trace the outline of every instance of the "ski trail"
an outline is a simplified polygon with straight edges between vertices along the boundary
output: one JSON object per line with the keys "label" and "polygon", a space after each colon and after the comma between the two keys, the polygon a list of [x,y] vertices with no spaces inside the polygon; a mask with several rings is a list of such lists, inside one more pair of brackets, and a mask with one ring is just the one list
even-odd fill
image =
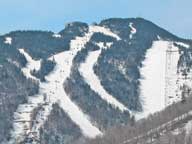
{"label": "ski trail", "polygon": [[176,44],[186,48],[190,48],[190,45],[182,42],[175,42]]}
{"label": "ski trail", "polygon": [[166,51],[168,47],[169,43],[170,42],[162,41],[155,41],[152,46],[153,47],[147,50],[145,61],[144,59],[143,63],[143,67],[139,70],[142,76],[144,78],[140,80],[141,84],[140,88],[141,90],[141,97],[143,100],[143,112],[141,113],[136,114],[137,119],[143,118],[155,112],[162,110],[165,106],[165,81],[166,55]]}
{"label": "ski trail", "polygon": [[92,33],[96,32],[97,34],[99,32],[112,37],[116,38],[117,40],[121,40],[121,38],[116,34],[112,32],[107,28],[99,26],[90,26],[89,29],[90,32]]}
{"label": "ski trail", "polygon": [[[159,40],[160,41],[157,41],[153,42],[152,48],[148,49],[147,53],[146,54],[146,58],[143,63],[143,67],[140,70],[140,72],[143,77],[144,78],[140,80],[141,84],[141,96],[143,97],[144,105],[144,109],[143,113],[138,113],[136,114],[138,118],[139,119],[148,116],[148,115],[161,110],[165,107],[181,100],[182,98],[182,92],[181,88],[183,85],[187,85],[187,81],[182,74],[178,72],[178,62],[180,57],[179,48],[174,45],[174,43],[181,45],[186,48],[190,47],[186,44],[179,42],[175,42]],[[190,82],[190,77],[189,80]]]}
{"label": "ski trail", "polygon": [[[50,103],[58,102],[60,106],[69,116],[72,120],[74,122],[79,126],[82,131],[84,135],[92,138],[96,136],[101,134],[101,132],[94,126],[92,124],[89,120],[87,115],[84,114],[77,105],[73,103],[69,97],[65,92],[63,87],[63,83],[64,83],[67,77],[69,77],[71,68],[72,66],[72,61],[74,57],[80,48],[81,47],[76,47],[76,49],[69,51],[60,53],[54,56],[54,59],[56,63],[56,65],[55,69],[52,74],[46,77],[46,81],[47,80],[49,84],[45,84],[43,87],[43,88],[45,91],[46,94],[47,92],[50,97],[49,96]],[[45,122],[42,122],[42,124],[38,124],[34,126],[36,131],[38,131],[42,125]],[[79,44],[78,42],[79,46],[84,45],[83,43]],[[49,91],[50,87],[51,84],[51,91]],[[80,38],[77,39],[80,40]]]}
{"label": "ski trail", "polygon": [[[81,37],[77,37],[73,40],[71,40],[70,47],[69,51],[62,52],[55,55],[49,58],[49,59],[53,60],[54,59],[56,63],[54,70],[50,74],[46,76],[46,82],[39,82],[39,94],[32,96],[28,96],[28,103],[19,105],[14,115],[13,129],[11,132],[11,136],[9,144],[13,144],[22,142],[26,138],[34,138],[39,139],[39,130],[43,125],[50,113],[52,109],[52,104],[59,103],[61,107],[69,116],[80,128],[85,136],[92,138],[98,135],[102,134],[89,120],[88,116],[84,114],[78,106],[74,103],[71,100],[64,91],[63,84],[65,82],[66,78],[70,76],[73,58],[74,58],[78,51],[85,47],[85,45],[90,39],[94,32],[100,32],[113,37],[120,39],[119,37],[108,30],[102,27],[96,26],[89,26],[89,32],[84,35],[86,36]],[[22,53],[25,57],[28,62],[26,67],[22,68],[23,73],[27,78],[31,78],[37,80],[35,77],[30,74],[30,71],[35,70],[40,70],[40,61],[33,60],[31,56],[24,51],[23,49],[19,49],[20,53]],[[33,111],[40,106],[43,108],[38,112],[35,121],[33,118]],[[33,121],[33,126],[32,124]]]}
{"label": "ski trail", "polygon": [[178,67],[178,63],[180,55],[179,53],[179,49],[171,43],[170,42],[168,49],[167,48],[166,59],[166,77],[165,94],[165,106],[167,106],[173,104],[175,102],[179,102],[177,101],[181,100],[181,94],[178,93],[181,92],[180,85],[178,88],[178,86],[181,81],[181,80],[177,79],[179,78]]}
{"label": "ski trail", "polygon": [[[26,136],[27,135],[29,134],[31,127],[32,121],[32,117],[34,109],[38,107],[41,103],[42,105],[44,101],[43,97],[40,92],[39,94],[33,96],[29,96],[28,99],[28,103],[24,104],[20,104],[17,109],[14,113],[13,119],[14,119],[13,125],[13,129],[11,132],[11,138],[9,142],[11,144],[19,143],[19,142],[23,141]],[[23,49],[19,49],[19,52],[24,55],[27,61],[26,67],[22,68],[21,70],[26,78],[30,78],[32,79],[40,82],[37,78],[31,75],[31,71],[34,70],[38,71],[40,69],[41,65],[41,60],[36,61]],[[41,82],[40,84],[41,87]]]}
{"label": "ski trail", "polygon": [[134,34],[136,34],[137,31],[136,28],[133,27],[133,23],[129,23],[129,27],[131,28],[131,34],[129,36],[130,39],[132,39]]}
{"label": "ski trail", "polygon": [[89,52],[88,58],[87,56],[85,63],[82,63],[80,66],[79,70],[81,74],[84,78],[86,82],[90,85],[91,89],[98,93],[101,98],[106,101],[110,104],[117,108],[118,108],[122,111],[128,110],[125,106],[116,99],[105,90],[101,84],[99,79],[96,75],[93,70],[94,65],[97,61],[98,58],[101,53],[101,48],[100,50]]}
{"label": "ski trail", "polygon": [[27,77],[25,78],[29,78],[40,81],[37,79],[37,78],[32,75],[31,76],[31,71],[35,70],[38,71],[40,69],[41,65],[41,60],[36,60],[32,59],[32,58],[27,52],[26,53],[24,49],[19,49],[19,52],[24,55],[27,61],[26,67],[22,68],[22,70],[23,74]]}

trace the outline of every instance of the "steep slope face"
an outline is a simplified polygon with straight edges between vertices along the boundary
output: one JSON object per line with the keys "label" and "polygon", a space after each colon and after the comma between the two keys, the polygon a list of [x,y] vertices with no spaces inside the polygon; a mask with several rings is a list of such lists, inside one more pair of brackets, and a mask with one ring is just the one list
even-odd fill
{"label": "steep slope face", "polygon": [[69,143],[67,144],[73,143],[74,140],[79,139],[82,135],[80,128],[75,124],[73,122],[67,114],[56,104],[54,104],[53,107],[53,109],[48,117],[47,121],[41,129],[41,135],[40,140],[42,144],[52,144]]}
{"label": "steep slope face", "polygon": [[[176,101],[183,100],[191,91],[192,86],[191,82],[191,78],[192,59],[191,55],[192,49],[191,41],[181,39],[160,28],[154,24],[141,18],[133,19],[110,19],[102,21],[100,24],[90,26],[84,23],[76,22],[67,24],[64,30],[56,34],[52,32],[34,31],[18,31],[10,33],[0,37],[0,69],[3,73],[0,73],[2,90],[0,99],[3,104],[1,106],[0,116],[7,112],[9,116],[2,119],[0,126],[2,135],[0,142],[9,141],[10,143],[23,142],[46,143],[51,144],[56,143],[69,143],[81,141],[86,137],[92,138],[103,133],[108,129],[116,125],[124,125],[135,119],[131,116],[136,116],[136,118],[142,118],[165,107],[165,102],[168,105]],[[16,99],[8,103],[3,102],[5,95],[11,95],[10,90],[14,93],[20,88],[21,93],[10,98]],[[12,111],[3,110],[13,103]],[[153,102],[158,99],[160,104],[158,106]],[[63,119],[63,127],[57,124]],[[4,80],[4,75],[8,75],[8,79]],[[14,81],[17,87],[10,85]],[[4,126],[6,119],[10,122]],[[49,135],[53,136],[47,140]],[[19,80],[13,78],[17,76]],[[18,70],[19,74],[15,74]],[[69,125],[65,124],[69,121]],[[68,129],[72,129],[69,133]]]}
{"label": "steep slope face", "polygon": [[[99,97],[99,92],[94,88],[93,90],[91,87],[85,80],[81,74],[79,69],[81,64],[85,62],[86,58],[88,55],[89,51],[94,51],[100,49],[96,44],[89,41],[85,46],[83,50],[78,52],[73,61],[73,68],[72,66],[70,77],[65,81],[64,86],[65,90],[67,93],[71,98],[76,103],[81,107],[83,111],[89,115],[90,115],[91,121],[94,121],[101,130],[104,130],[109,127],[116,124],[121,123],[126,123],[129,118],[129,114],[127,111],[123,112],[120,110],[115,108],[106,101],[101,98],[104,95],[100,96]],[[116,38],[118,40],[119,38],[108,30],[101,27],[95,26],[94,25],[92,29],[97,33],[99,33],[97,32],[103,33],[104,37],[106,34],[108,38],[113,37],[112,39]],[[90,38],[94,37],[94,33]]]}
{"label": "steep slope face", "polygon": [[9,137],[10,129],[12,128],[13,120],[13,115],[19,104],[24,103],[27,101],[27,96],[33,95],[38,92],[38,83],[37,83],[30,79],[27,79],[22,73],[20,68],[21,66],[25,66],[26,62],[26,60],[24,56],[19,53],[16,49],[15,50],[11,44],[12,43],[7,43],[7,38],[5,37],[0,37],[0,118],[1,116],[0,125],[0,142],[2,143]]}
{"label": "steep slope face", "polygon": [[[108,92],[114,96],[129,108],[135,111],[142,111],[147,104],[148,114],[157,110],[164,108],[164,102],[166,106],[182,99],[182,93],[181,87],[187,83],[186,80],[180,80],[185,78],[182,75],[179,71],[183,67],[179,64],[180,59],[186,56],[182,56],[184,52],[187,57],[191,50],[190,41],[184,40],[177,37],[162,29],[150,22],[140,18],[136,19],[111,19],[103,21],[99,24],[105,27],[110,28],[110,30],[118,34],[122,40],[114,43],[111,47],[112,48],[104,50],[99,58],[98,63],[94,68],[95,72],[99,77],[103,86]],[[161,99],[160,106],[152,109],[149,105],[153,106],[154,102],[153,100],[157,99]],[[191,80],[190,75],[189,69],[187,73],[189,82]],[[161,69],[157,70],[157,64],[161,65]],[[190,63],[191,59],[188,57],[187,62]],[[157,85],[153,84],[157,83]]]}
{"label": "steep slope face", "polygon": [[151,113],[153,113],[162,110],[165,106],[165,89],[166,65],[166,52],[169,43],[165,41],[158,41],[154,42],[151,48],[147,50],[146,57],[145,55],[145,59],[142,63],[143,66],[142,66],[140,70],[141,76],[144,77],[140,80],[141,86],[140,84],[141,94],[141,98],[143,101],[143,109],[144,113],[136,115],[138,119],[145,117]]}

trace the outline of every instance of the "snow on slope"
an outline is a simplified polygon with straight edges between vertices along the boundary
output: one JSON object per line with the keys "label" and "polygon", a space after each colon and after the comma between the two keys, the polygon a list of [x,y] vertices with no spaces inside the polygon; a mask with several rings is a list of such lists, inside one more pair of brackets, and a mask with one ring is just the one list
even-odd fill
{"label": "snow on slope", "polygon": [[[29,102],[30,103],[24,104],[19,105],[16,111],[15,113],[14,111],[14,116],[13,129],[11,132],[11,141],[10,139],[9,143],[12,144],[16,143],[16,140],[20,139],[24,139],[23,138],[29,131],[30,130],[31,118],[34,108],[36,108],[40,102],[41,103],[43,100],[43,99],[41,95],[36,95],[32,97],[31,96],[27,98],[29,98]],[[27,78],[31,78],[35,80],[39,81],[36,77],[32,76],[30,72],[33,70],[39,70],[41,66],[41,64],[40,60],[37,61],[33,60],[31,56],[23,49],[19,49],[19,52],[24,55],[27,61],[26,67],[25,67],[21,69],[23,73],[26,77]]]}
{"label": "snow on slope", "polygon": [[[46,85],[43,87],[45,91],[48,91],[45,93],[49,93],[51,102],[58,102],[61,107],[69,116],[80,128],[82,130],[83,134],[89,137],[94,137],[99,134],[101,134],[101,133],[96,127],[91,124],[87,116],[84,114],[83,113],[78,106],[74,104],[64,91],[63,84],[67,77],[69,77],[71,68],[72,66],[72,61],[78,50],[79,49],[80,49],[81,44],[84,45],[83,41],[82,40],[80,45],[80,42],[78,47],[76,44],[76,48],[69,51],[60,53],[54,56],[54,57],[56,64],[55,70],[54,70],[52,74],[46,77],[46,78],[50,84]],[[50,93],[49,92],[50,86],[52,83],[52,87]],[[77,39],[80,40],[80,38]],[[74,42],[76,42],[75,39]]]}
{"label": "snow on slope", "polygon": [[167,60],[166,65],[166,82],[165,89],[165,106],[167,106],[176,102],[180,100],[181,100],[181,95],[179,94],[178,93],[182,90],[178,89],[178,82],[180,82],[180,80],[178,80],[178,64],[179,58],[180,56],[178,47],[174,46],[173,43],[170,43],[168,47],[166,56]]}
{"label": "snow on slope", "polygon": [[143,107],[144,108],[143,113],[139,113],[136,115],[137,119],[139,119],[147,116],[151,113],[153,113],[163,109],[165,106],[165,79],[166,53],[167,47],[168,49],[169,42],[163,41],[155,41],[152,46],[152,48],[148,49],[147,54],[146,52],[146,57],[143,63],[143,67],[140,70],[141,76],[142,74],[143,79],[140,80],[141,84],[141,88],[140,86],[141,92],[141,98],[143,101],[144,102]]}
{"label": "snow on slope", "polygon": [[103,49],[105,49],[110,48],[113,43],[111,42],[103,43],[105,42],[99,42],[95,43],[97,46]]}
{"label": "snow on slope", "polygon": [[192,121],[189,121],[185,126],[186,134],[189,135],[187,134],[192,134]]}
{"label": "snow on slope", "polygon": [[27,61],[27,63],[26,67],[22,68],[22,71],[26,77],[27,78],[31,78],[37,80],[37,78],[32,75],[31,76],[31,71],[35,70],[38,71],[40,69],[41,65],[41,60],[34,60],[27,52],[26,53],[24,49],[19,49],[19,52],[24,55]]}
{"label": "snow on slope", "polygon": [[91,33],[98,32],[102,33],[109,36],[116,38],[118,40],[122,39],[119,37],[119,36],[112,32],[107,28],[102,27],[98,26],[91,26],[90,25],[89,30]]}
{"label": "snow on slope", "polygon": [[[91,138],[101,134],[101,132],[95,127],[90,123],[88,116],[82,113],[80,109],[72,102],[65,92],[63,88],[63,84],[67,77],[71,76],[70,75],[72,64],[73,59],[77,53],[77,52],[81,50],[90,39],[94,32],[100,32],[110,36],[115,37],[118,39],[120,39],[119,37],[108,30],[104,28],[97,26],[90,26],[89,28],[89,32],[84,35],[86,36],[82,37],[77,37],[73,40],[71,40],[70,46],[70,50],[66,52],[61,53],[50,58],[51,59],[55,58],[56,63],[56,67],[52,75],[46,77],[46,80],[55,82],[55,88],[52,88],[52,94],[55,96],[51,96],[50,99],[57,99],[58,103],[60,104],[61,108],[63,108],[65,112],[67,112],[70,117],[80,128],[84,134],[86,136],[91,137]],[[45,90],[49,88],[44,87]],[[50,100],[53,101],[55,100]]]}
{"label": "snow on slope", "polygon": [[[46,76],[46,80],[51,83],[56,83],[52,85],[53,87],[51,93],[49,94],[54,96],[50,96],[51,101],[57,101],[61,107],[66,112],[67,112],[70,117],[80,128],[85,136],[87,136],[91,138],[102,134],[99,130],[90,123],[88,116],[87,116],[81,112],[80,108],[77,107],[70,99],[65,92],[63,88],[63,84],[67,77],[71,76],[70,75],[72,64],[73,59],[77,53],[77,52],[81,50],[90,39],[94,32],[100,32],[113,37],[120,39],[117,35],[114,34],[110,31],[102,27],[96,26],[90,26],[89,28],[89,32],[84,35],[86,36],[82,37],[77,37],[73,40],[71,40],[70,46],[70,50],[66,52],[60,53],[48,59],[52,59],[54,58],[56,62],[56,67],[52,74],[48,76]],[[51,86],[47,85],[49,86],[46,89],[46,84],[43,89],[47,90]]]}
{"label": "snow on slope", "polygon": [[59,34],[56,33],[52,35],[54,38],[59,38],[63,37]]}
{"label": "snow on slope", "polygon": [[4,43],[7,44],[11,45],[12,43],[12,38],[10,37],[6,37]]}
{"label": "snow on slope", "polygon": [[174,42],[177,44],[186,48],[187,48],[191,47],[187,44],[180,42]]}
{"label": "snow on slope", "polygon": [[131,28],[131,34],[129,35],[130,39],[132,39],[134,34],[136,34],[137,31],[136,28],[133,27],[133,23],[129,23],[129,27]]}
{"label": "snow on slope", "polygon": [[[77,37],[73,40],[71,40],[70,47],[69,51],[62,52],[55,55],[49,58],[49,59],[53,60],[54,58],[56,65],[54,69],[46,78],[47,81],[39,84],[39,94],[32,96],[28,97],[28,103],[19,105],[17,110],[14,115],[13,129],[11,133],[11,139],[8,143],[13,144],[17,141],[21,142],[26,137],[34,137],[34,132],[39,137],[39,131],[41,127],[44,123],[50,113],[52,109],[52,104],[58,103],[69,116],[80,128],[85,136],[92,138],[98,135],[102,134],[89,120],[88,116],[84,114],[78,106],[74,103],[71,100],[64,91],[63,84],[68,76],[69,78],[72,65],[73,58],[74,58],[78,51],[80,51],[90,39],[94,32],[100,32],[110,36],[117,37],[115,38],[120,39],[119,37],[108,30],[104,28],[97,26],[90,26],[89,31],[84,37]],[[34,69],[37,70],[40,68],[40,61],[36,61],[31,58],[29,54],[27,54],[23,49],[19,49],[20,53],[24,54],[28,62],[26,67],[22,69],[22,70],[26,77],[37,79],[30,74],[30,71]],[[36,120],[32,119],[32,115],[35,108],[40,107],[38,106],[44,107],[37,113]],[[34,125],[31,125],[32,120],[34,121]]]}
{"label": "snow on slope", "polygon": [[166,106],[170,105],[181,100],[182,98],[182,94],[183,90],[181,89],[184,85],[189,87],[187,88],[192,88],[191,79],[192,81],[191,71],[189,71],[187,75],[187,80],[186,77],[179,71],[178,70],[178,62],[180,57],[179,48],[174,45],[173,43],[178,43],[176,44],[181,45],[187,48],[189,48],[187,44],[179,42],[175,42],[165,41],[160,40],[153,42],[152,48],[148,49],[147,53],[146,54],[146,58],[143,63],[143,67],[139,70],[142,76],[144,78],[140,80],[141,84],[141,97],[143,98],[144,106],[144,111],[145,112],[136,114],[139,120],[139,118],[141,118],[145,117],[151,113],[153,113],[161,110]]}
{"label": "snow on slope", "polygon": [[122,111],[128,110],[125,106],[116,99],[105,90],[101,84],[99,79],[96,74],[95,74],[93,69],[94,65],[97,61],[98,58],[101,53],[101,49],[99,49],[99,50],[91,52],[89,52],[89,54],[87,58],[86,59],[85,63],[82,63],[80,66],[79,70],[81,74],[84,78],[86,82],[90,85],[91,89],[93,90],[100,95],[102,99],[106,100],[107,102],[115,107],[120,109]]}

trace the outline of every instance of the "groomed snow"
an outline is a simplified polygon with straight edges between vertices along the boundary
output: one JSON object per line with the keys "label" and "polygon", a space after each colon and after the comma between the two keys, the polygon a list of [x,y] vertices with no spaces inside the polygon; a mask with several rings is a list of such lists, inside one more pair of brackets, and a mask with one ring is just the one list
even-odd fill
{"label": "groomed snow", "polygon": [[105,90],[101,84],[99,79],[95,73],[94,72],[93,68],[95,63],[96,63],[99,56],[101,52],[101,48],[100,50],[89,52],[88,58],[87,56],[85,63],[82,63],[80,66],[79,70],[81,74],[84,78],[86,82],[90,85],[91,89],[95,91],[95,92],[99,94],[99,96],[110,104],[114,106],[115,108],[119,108],[122,111],[128,110],[125,106],[116,99]]}
{"label": "groomed snow", "polygon": [[155,41],[150,49],[147,50],[146,57],[142,64],[143,64],[142,69],[141,67],[140,72],[143,78],[140,80],[141,84],[140,88],[141,90],[141,98],[143,101],[143,107],[144,109],[142,113],[140,113],[136,114],[137,119],[143,118],[155,112],[162,110],[165,106],[165,78],[166,58],[166,51],[168,47],[169,43],[170,42],[162,41]]}
{"label": "groomed snow", "polygon": [[23,74],[27,77],[25,78],[31,78],[35,80],[37,80],[37,78],[32,75],[31,76],[31,71],[35,70],[38,71],[40,69],[41,65],[41,60],[34,60],[27,52],[26,53],[24,49],[19,49],[19,52],[24,55],[27,61],[26,67],[22,68],[22,70]]}
{"label": "groomed snow", "polygon": [[98,32],[102,33],[109,36],[116,38],[118,40],[122,39],[116,34],[112,32],[108,29],[103,27],[97,26],[91,26],[90,25],[89,30],[91,33]]}
{"label": "groomed snow", "polygon": [[166,77],[165,94],[165,106],[167,106],[173,104],[175,102],[179,102],[177,101],[181,100],[181,95],[177,93],[179,93],[181,91],[177,84],[179,84],[181,80],[177,79],[179,78],[178,71],[178,63],[180,56],[178,47],[174,46],[172,42],[171,44],[170,42],[169,47],[167,50],[167,54]]}
{"label": "groomed snow", "polygon": [[[96,136],[97,135],[101,134],[101,133],[89,120],[88,116],[84,114],[78,106],[74,103],[73,103],[69,97],[65,92],[63,86],[63,84],[67,77],[69,77],[71,68],[72,66],[72,61],[77,52],[80,47],[76,46],[76,48],[69,51],[60,53],[54,56],[54,57],[56,64],[55,70],[54,70],[52,74],[46,77],[46,78],[50,84],[46,85],[42,88],[46,91],[47,90],[49,90],[45,93],[49,93],[50,86],[51,86],[50,97],[50,101],[53,102],[58,102],[61,107],[69,116],[80,128],[85,136],[91,137],[91,138]],[[76,42],[75,40],[72,42]],[[84,45],[84,43],[81,44]],[[80,39],[79,37],[78,40]],[[52,82],[52,87],[51,85]]]}

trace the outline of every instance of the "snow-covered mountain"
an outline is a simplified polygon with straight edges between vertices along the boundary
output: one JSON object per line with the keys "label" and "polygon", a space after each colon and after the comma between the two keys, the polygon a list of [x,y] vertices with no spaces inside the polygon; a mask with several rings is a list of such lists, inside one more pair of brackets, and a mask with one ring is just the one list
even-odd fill
{"label": "snow-covered mountain", "polygon": [[146,117],[150,114],[159,111],[172,104],[179,101],[185,101],[186,97],[191,94],[192,82],[192,41],[180,38],[150,22],[141,18],[121,19],[119,18],[113,19],[102,20],[99,24],[89,25],[85,23],[78,22],[68,23],[62,31],[58,33],[39,31],[15,31],[0,37],[0,139],[0,143],[16,144],[23,143],[61,144],[76,143],[82,142],[86,138],[92,138],[103,135],[107,129],[117,125],[124,125],[132,121],[134,118],[139,119]]}

